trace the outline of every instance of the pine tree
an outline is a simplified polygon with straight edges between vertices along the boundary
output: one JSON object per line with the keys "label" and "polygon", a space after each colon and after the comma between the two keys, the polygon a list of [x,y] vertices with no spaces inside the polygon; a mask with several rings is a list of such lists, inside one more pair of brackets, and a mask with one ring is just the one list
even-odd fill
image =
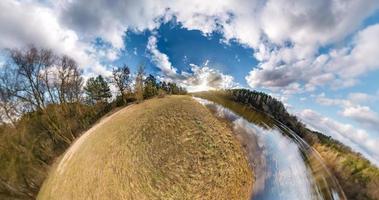
{"label": "pine tree", "polygon": [[92,77],[89,79],[88,80],[85,87],[84,88],[86,94],[89,100],[89,101],[98,103],[99,102],[107,102],[108,99],[112,96],[111,93],[108,83],[105,80],[100,74],[99,76],[95,77],[97,78]]}
{"label": "pine tree", "polygon": [[144,98],[149,98],[157,95],[158,93],[158,84],[155,77],[154,76],[150,74],[145,80],[144,83]]}

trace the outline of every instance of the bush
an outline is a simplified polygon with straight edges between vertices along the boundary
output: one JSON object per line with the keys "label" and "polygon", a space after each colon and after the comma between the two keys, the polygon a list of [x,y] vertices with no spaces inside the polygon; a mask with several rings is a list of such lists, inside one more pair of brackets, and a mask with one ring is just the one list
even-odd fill
{"label": "bush", "polygon": [[163,89],[159,89],[158,92],[158,98],[162,98],[165,97],[166,93]]}
{"label": "bush", "polygon": [[99,103],[93,106],[77,103],[72,104],[50,105],[45,110],[26,113],[20,118],[15,127],[4,125],[0,125],[0,199],[34,199],[36,196],[43,181],[47,175],[48,166],[51,165],[55,158],[62,154],[78,136],[100,118],[107,113],[117,105],[117,103]]}

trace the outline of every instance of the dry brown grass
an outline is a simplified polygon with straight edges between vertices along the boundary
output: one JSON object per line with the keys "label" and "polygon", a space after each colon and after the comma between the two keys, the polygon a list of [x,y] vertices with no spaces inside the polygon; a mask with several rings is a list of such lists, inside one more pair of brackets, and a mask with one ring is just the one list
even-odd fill
{"label": "dry brown grass", "polygon": [[352,153],[340,152],[335,149],[325,145],[319,144],[314,145],[314,146],[323,158],[325,162],[328,167],[338,179],[345,193],[349,199],[369,200],[374,199],[379,199],[379,169],[367,161],[356,154]]}
{"label": "dry brown grass", "polygon": [[[52,169],[39,194],[38,199],[184,199],[248,199],[251,191],[252,181],[252,173],[242,149],[227,125],[217,119],[204,107],[187,96],[168,96],[170,97],[152,99],[140,104],[130,106],[114,114],[86,134],[82,141],[77,141],[56,165]],[[57,170],[59,164],[61,169]]]}

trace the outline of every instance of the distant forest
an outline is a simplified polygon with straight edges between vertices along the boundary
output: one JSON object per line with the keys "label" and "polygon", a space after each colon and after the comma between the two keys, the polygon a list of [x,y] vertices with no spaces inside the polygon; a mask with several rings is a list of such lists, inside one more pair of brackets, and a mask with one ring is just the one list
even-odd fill
{"label": "distant forest", "polygon": [[[82,71],[74,60],[64,55],[57,55],[50,50],[31,47],[22,50],[16,49],[8,51],[8,62],[0,67],[0,199],[34,199],[38,192],[47,174],[47,170],[54,160],[64,152],[77,137],[108,112],[117,107],[139,102],[143,100],[157,96],[162,97],[167,94],[187,94],[186,90],[175,83],[158,81],[153,75],[145,76],[144,67],[139,65],[138,71],[133,75],[127,65],[122,66],[113,69],[111,77],[98,76],[89,78],[85,81]],[[113,95],[110,88],[111,84],[117,89],[117,93]]]}

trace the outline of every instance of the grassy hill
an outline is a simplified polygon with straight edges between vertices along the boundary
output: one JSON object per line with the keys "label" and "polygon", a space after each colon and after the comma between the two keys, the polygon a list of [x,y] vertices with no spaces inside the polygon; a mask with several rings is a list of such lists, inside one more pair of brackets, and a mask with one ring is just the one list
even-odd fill
{"label": "grassy hill", "polygon": [[247,199],[251,192],[253,175],[240,145],[234,137],[227,124],[218,120],[205,108],[187,96],[171,96],[169,97],[152,99],[139,104],[126,107],[100,122],[80,137],[54,165],[50,170],[49,174],[40,191],[37,199],[201,199]]}

